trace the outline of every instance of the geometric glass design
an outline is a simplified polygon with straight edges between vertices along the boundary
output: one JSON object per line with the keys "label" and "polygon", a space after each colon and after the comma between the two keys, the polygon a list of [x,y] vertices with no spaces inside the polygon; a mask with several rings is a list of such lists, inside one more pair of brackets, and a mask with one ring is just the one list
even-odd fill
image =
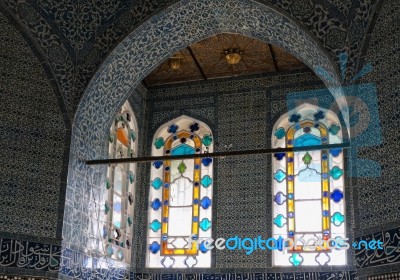
{"label": "geometric glass design", "polygon": [[286,152],[284,156],[279,153],[272,155],[273,195],[273,214],[272,229],[274,238],[294,238],[307,240],[312,238],[323,241],[312,250],[300,241],[295,244],[285,252],[278,250],[273,250],[273,266],[308,266],[331,265],[346,265],[346,250],[331,250],[324,242],[331,238],[340,237],[345,238],[344,170],[342,149],[306,150],[309,146],[337,144],[342,143],[343,137],[339,119],[336,114],[331,111],[309,104],[305,103],[284,115],[277,121],[273,129],[272,142],[272,148],[299,148],[296,152],[292,151]]}
{"label": "geometric glass design", "polygon": [[[213,152],[213,138],[212,131],[204,123],[186,116],[182,116],[160,127],[154,135],[152,149],[152,156],[169,156],[167,160],[152,162],[149,189],[148,228],[146,267],[151,268],[204,268],[211,267],[211,251],[206,248],[205,240],[212,237],[212,204],[213,182],[213,158],[174,159],[175,156],[193,155]],[[190,242],[190,237],[197,241]]]}
{"label": "geometric glass design", "polygon": [[[103,237],[104,254],[113,259],[130,263],[131,251],[125,243],[128,245],[132,239],[133,230],[132,223],[134,205],[135,181],[136,167],[136,163],[124,163],[122,164],[112,165],[108,167],[106,183],[107,190],[105,199],[104,224],[102,237]],[[109,158],[116,158],[137,157],[137,126],[135,118],[129,103],[125,103],[116,115],[110,130],[110,136],[108,140],[109,146]]]}

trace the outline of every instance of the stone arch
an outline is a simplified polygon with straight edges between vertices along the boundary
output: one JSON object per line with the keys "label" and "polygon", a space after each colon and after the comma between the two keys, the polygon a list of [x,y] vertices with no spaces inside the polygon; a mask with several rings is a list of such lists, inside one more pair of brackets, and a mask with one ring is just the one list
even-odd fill
{"label": "stone arch", "polygon": [[[286,50],[297,57],[314,70],[323,69],[333,79],[325,79],[326,75],[320,75],[327,86],[331,88],[339,86],[337,70],[335,64],[313,36],[294,21],[271,7],[251,0],[235,0],[229,1],[207,0],[201,1],[183,0],[168,7],[159,14],[152,17],[140,26],[119,44],[104,62],[91,81],[80,103],[74,119],[71,146],[67,192],[67,196],[87,186],[101,190],[102,184],[101,167],[86,166],[83,160],[106,158],[107,132],[115,112],[129,96],[131,89],[136,87],[154,68],[175,52],[191,44],[218,33],[237,33],[271,43]],[[73,246],[74,242],[70,234],[64,230],[64,247]],[[85,235],[87,225],[83,222],[80,228],[72,231]],[[334,97],[338,98],[342,96],[341,89],[331,90]],[[64,215],[64,220],[73,220],[74,212],[69,212]],[[81,207],[87,211],[90,204],[82,200]],[[85,239],[75,235],[76,240]]]}

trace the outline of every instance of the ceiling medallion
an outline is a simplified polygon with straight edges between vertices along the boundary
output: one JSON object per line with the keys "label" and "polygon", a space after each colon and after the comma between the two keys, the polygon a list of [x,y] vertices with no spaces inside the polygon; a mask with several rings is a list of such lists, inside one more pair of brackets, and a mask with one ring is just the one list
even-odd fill
{"label": "ceiling medallion", "polygon": [[172,57],[169,59],[169,63],[168,63],[171,69],[176,70],[180,68],[182,64],[182,58],[177,56],[178,57]]}
{"label": "ceiling medallion", "polygon": [[239,63],[239,62],[241,59],[243,53],[244,52],[239,50],[241,49],[235,48],[231,48],[229,49],[224,51],[226,61],[228,62],[226,63],[233,65]]}

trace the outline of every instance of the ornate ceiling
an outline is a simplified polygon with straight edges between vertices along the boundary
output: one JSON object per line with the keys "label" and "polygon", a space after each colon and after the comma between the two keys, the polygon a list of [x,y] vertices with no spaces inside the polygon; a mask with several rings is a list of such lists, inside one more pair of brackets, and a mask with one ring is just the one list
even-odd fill
{"label": "ornate ceiling", "polygon": [[[305,69],[308,67],[297,59],[283,50],[279,48],[254,39],[237,34],[230,34],[222,33],[208,38],[192,45],[187,48],[180,51],[171,57],[180,57],[181,65],[177,70],[170,67],[171,58],[164,62],[145,78],[144,82],[148,86],[152,86],[190,81],[206,80],[216,78],[237,76],[261,73],[275,72],[298,69]],[[236,64],[230,64],[226,62],[224,51],[229,49],[238,49],[242,52],[240,61]]]}

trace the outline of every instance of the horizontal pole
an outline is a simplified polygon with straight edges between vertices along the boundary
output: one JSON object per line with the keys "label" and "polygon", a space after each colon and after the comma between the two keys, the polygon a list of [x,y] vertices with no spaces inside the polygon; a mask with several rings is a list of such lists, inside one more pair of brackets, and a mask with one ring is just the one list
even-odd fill
{"label": "horizontal pole", "polygon": [[138,157],[134,158],[106,159],[91,160],[87,160],[85,164],[91,165],[112,164],[125,163],[148,162],[170,160],[192,159],[199,158],[215,158],[231,156],[251,155],[260,154],[270,154],[279,153],[296,152],[316,150],[320,150],[340,148],[344,149],[350,147],[350,143],[341,143],[339,144],[319,145],[299,147],[287,148],[263,149],[248,150],[238,151],[228,151],[208,153],[202,153],[190,155],[185,155],[173,156],[169,155],[163,156]]}

